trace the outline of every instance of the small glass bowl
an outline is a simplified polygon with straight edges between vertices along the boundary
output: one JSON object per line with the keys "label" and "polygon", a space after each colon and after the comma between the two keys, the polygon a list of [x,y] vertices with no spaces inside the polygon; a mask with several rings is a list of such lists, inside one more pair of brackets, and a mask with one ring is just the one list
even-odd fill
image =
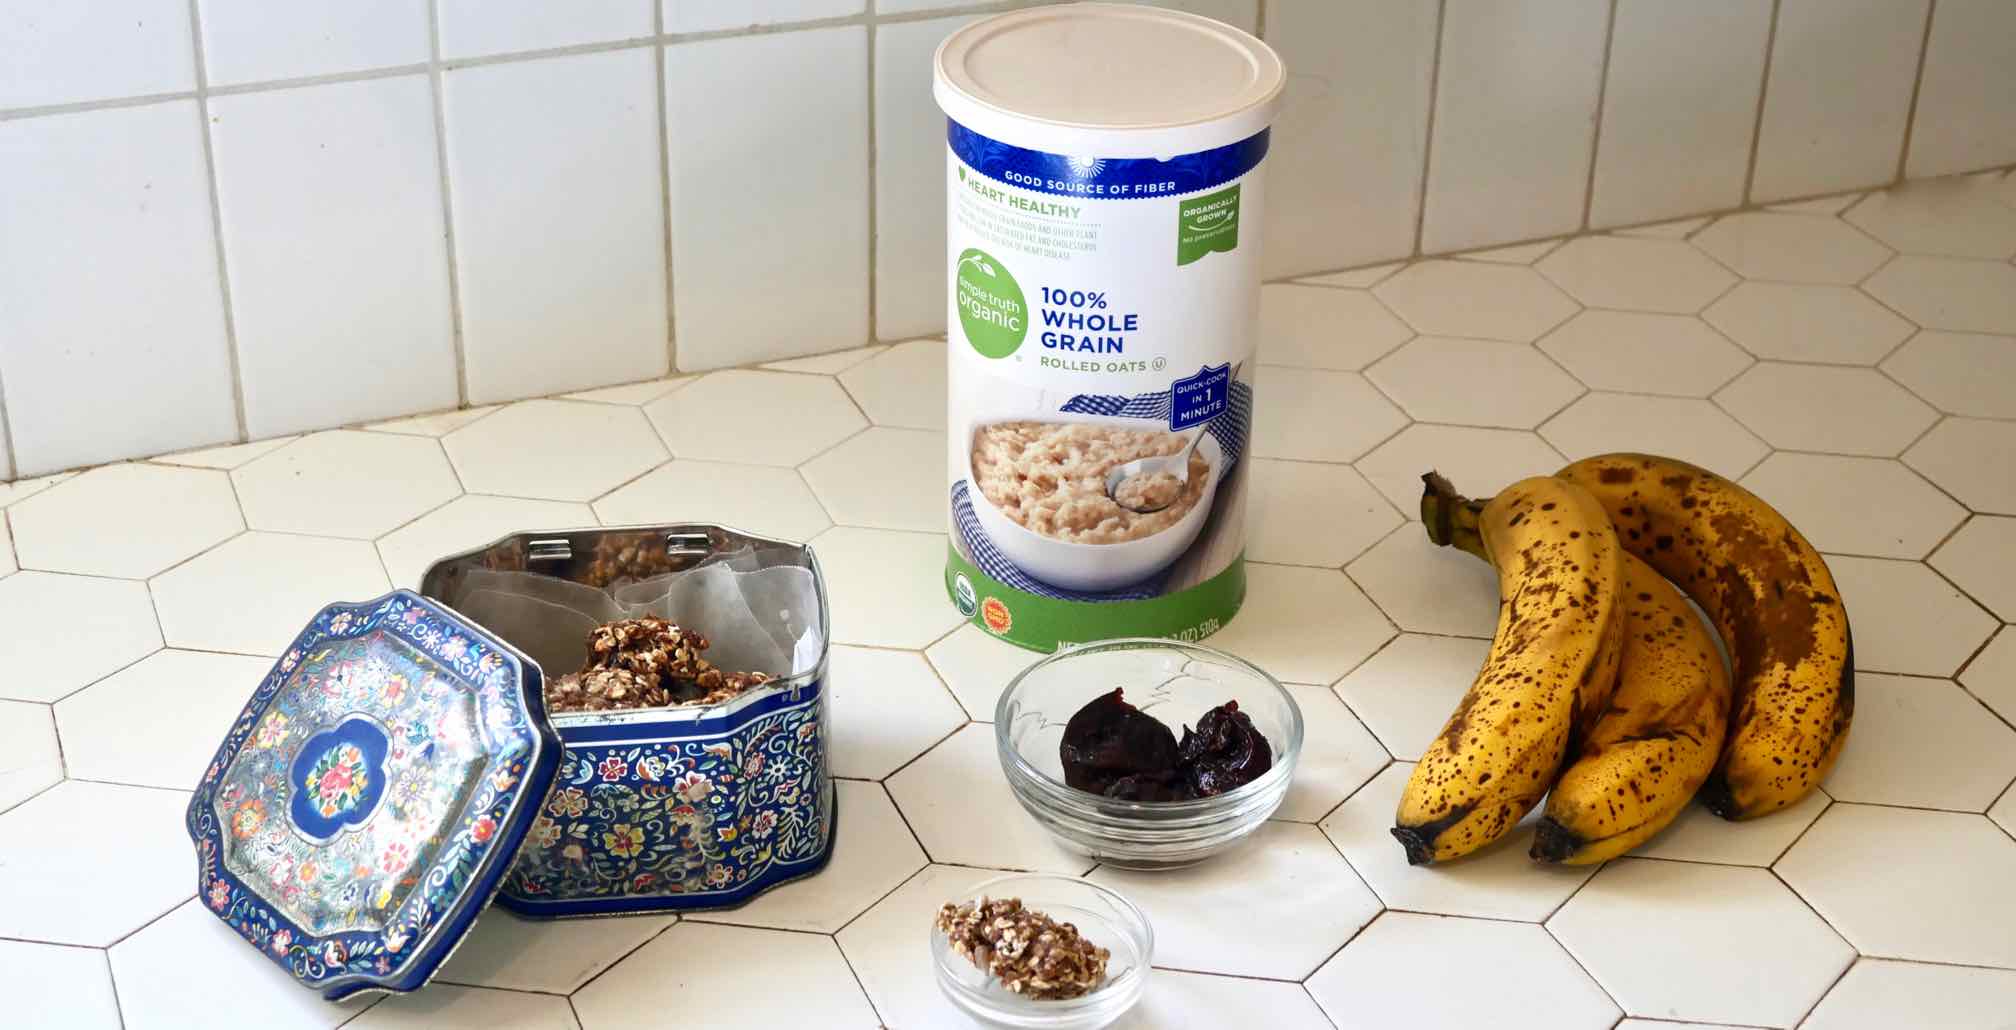
{"label": "small glass bowl", "polygon": [[[1011,681],[997,702],[995,722],[998,756],[1013,793],[1022,806],[1067,849],[1121,868],[1153,870],[1188,866],[1229,848],[1253,832],[1279,807],[1288,789],[1303,741],[1304,720],[1292,695],[1265,672],[1244,660],[1209,648],[1162,639],[1127,638],[1082,645],[1040,659]],[[1078,790],[1064,783],[1059,746],[1067,720],[1088,702],[1119,687],[1128,702],[1161,720],[1178,734],[1210,709],[1233,700],[1271,745],[1273,766],[1261,777],[1226,794],[1189,801],[1147,803],[1112,799]]]}
{"label": "small glass bowl", "polygon": [[929,939],[939,988],[955,1007],[984,1025],[1022,1030],[1096,1030],[1116,1021],[1139,1001],[1145,990],[1153,955],[1153,933],[1145,914],[1119,894],[1097,884],[1067,876],[1038,874],[1012,874],[982,882],[957,902],[1019,898],[1027,908],[1076,926],[1088,941],[1110,952],[1105,983],[1090,993],[1072,999],[1036,1000],[1008,991],[951,948],[948,938],[935,927],[935,911]]}

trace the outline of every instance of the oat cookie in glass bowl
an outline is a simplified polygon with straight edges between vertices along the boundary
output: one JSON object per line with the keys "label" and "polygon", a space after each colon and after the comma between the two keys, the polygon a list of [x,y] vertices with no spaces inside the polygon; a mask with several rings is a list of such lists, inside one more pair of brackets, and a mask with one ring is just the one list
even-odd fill
{"label": "oat cookie in glass bowl", "polygon": [[[983,1025],[1034,1030],[1095,1030],[1115,1022],[1139,1001],[1147,985],[1154,946],[1153,931],[1144,913],[1121,895],[1100,885],[1072,877],[1046,874],[1013,874],[982,882],[961,898],[947,900],[951,907],[1015,900],[1022,911],[1009,918],[1019,925],[1005,929],[1011,936],[1037,921],[1028,917],[1040,915],[1073,927],[1085,946],[1105,953],[1087,962],[1082,955],[1067,956],[1069,961],[1042,961],[1035,946],[1013,956],[986,954],[984,963],[974,961],[974,947],[960,948],[945,930],[946,921],[934,912],[929,942],[939,989],[957,1008]],[[1057,986],[1031,987],[1025,966],[1049,966]],[[999,966],[998,974],[982,968],[983,964]],[[1020,992],[1009,988],[1009,980],[1023,987]]]}

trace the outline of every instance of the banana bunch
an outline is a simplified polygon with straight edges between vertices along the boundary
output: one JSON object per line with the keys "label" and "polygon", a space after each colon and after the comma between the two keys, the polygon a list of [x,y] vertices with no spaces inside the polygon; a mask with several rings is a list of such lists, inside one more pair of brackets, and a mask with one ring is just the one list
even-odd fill
{"label": "banana bunch", "polygon": [[[1612,454],[1577,461],[1553,475],[1517,482],[1487,502],[1464,499],[1439,475],[1426,475],[1421,515],[1431,540],[1478,554],[1500,572],[1501,613],[1492,649],[1474,685],[1415,770],[1400,803],[1393,832],[1415,864],[1453,859],[1501,837],[1546,795],[1531,854],[1540,861],[1585,864],[1616,857],[1659,832],[1696,796],[1725,819],[1748,819],[1794,804],[1819,784],[1840,754],[1853,711],[1852,644],[1846,613],[1823,558],[1777,511],[1740,486],[1682,461],[1641,454]],[[1706,612],[1729,655],[1730,672],[1682,592]]]}

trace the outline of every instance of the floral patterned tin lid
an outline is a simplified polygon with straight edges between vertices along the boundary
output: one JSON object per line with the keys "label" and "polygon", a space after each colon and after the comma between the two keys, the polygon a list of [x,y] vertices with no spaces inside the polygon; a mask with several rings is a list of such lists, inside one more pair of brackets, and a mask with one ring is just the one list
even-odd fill
{"label": "floral patterned tin lid", "polygon": [[199,896],[214,913],[297,980],[332,1000],[362,991],[409,991],[424,985],[461,940],[496,891],[554,778],[562,748],[544,713],[541,669],[506,643],[452,611],[405,589],[370,602],[332,605],[319,612],[265,677],[228,733],[190,803],[186,822],[199,856]]}

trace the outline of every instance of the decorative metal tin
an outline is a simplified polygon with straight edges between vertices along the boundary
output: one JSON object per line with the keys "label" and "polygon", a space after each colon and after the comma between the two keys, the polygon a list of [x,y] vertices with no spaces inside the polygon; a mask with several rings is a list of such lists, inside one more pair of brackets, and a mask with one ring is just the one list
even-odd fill
{"label": "decorative metal tin", "polygon": [[435,603],[403,590],[363,604],[333,604],[318,613],[262,681],[215,755],[189,805],[186,824],[198,850],[200,897],[218,916],[299,981],[334,1000],[364,990],[407,991],[423,985],[454,948],[493,895],[544,801],[561,757],[561,745],[544,717],[541,670],[510,645]]}

